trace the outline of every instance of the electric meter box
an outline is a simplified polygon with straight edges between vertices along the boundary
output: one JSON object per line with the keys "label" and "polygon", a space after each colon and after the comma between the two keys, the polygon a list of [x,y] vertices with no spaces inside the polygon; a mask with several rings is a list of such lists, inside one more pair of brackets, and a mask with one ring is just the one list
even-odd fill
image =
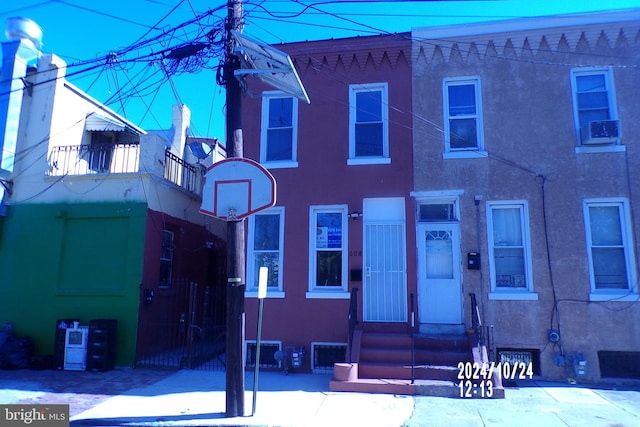
{"label": "electric meter box", "polygon": [[66,328],[64,363],[64,370],[83,371],[86,369],[87,346],[88,342],[89,330],[88,326],[79,326],[78,322],[74,322],[73,328]]}

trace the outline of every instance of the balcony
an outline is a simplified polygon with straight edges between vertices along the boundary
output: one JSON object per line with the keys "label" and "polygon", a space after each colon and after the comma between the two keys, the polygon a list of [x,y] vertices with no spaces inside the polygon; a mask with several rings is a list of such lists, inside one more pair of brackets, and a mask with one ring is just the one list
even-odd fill
{"label": "balcony", "polygon": [[117,144],[85,144],[81,145],[52,147],[49,159],[49,169],[47,175],[56,176],[106,174],[135,173],[139,172],[139,155],[140,145],[136,143],[121,143]]}
{"label": "balcony", "polygon": [[[60,146],[52,147],[49,156],[49,167],[46,175],[54,177],[140,173],[140,143],[135,143],[97,144],[86,144],[70,146]],[[156,162],[148,163],[152,170],[147,170],[143,166],[143,172],[158,175],[193,194],[200,195],[201,193],[204,173],[200,168],[185,161],[168,150],[164,150],[164,159],[160,159]],[[163,171],[155,170],[158,164],[162,165]],[[157,152],[156,156],[163,155]]]}
{"label": "balcony", "polygon": [[199,195],[201,194],[204,175],[204,171],[198,167],[188,163],[168,150],[165,151],[164,174],[164,178],[192,193]]}

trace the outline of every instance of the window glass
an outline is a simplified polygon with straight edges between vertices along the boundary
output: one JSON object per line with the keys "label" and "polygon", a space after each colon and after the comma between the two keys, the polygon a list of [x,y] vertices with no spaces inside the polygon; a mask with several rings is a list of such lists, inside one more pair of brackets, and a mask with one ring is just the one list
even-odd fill
{"label": "window glass", "polygon": [[276,93],[267,93],[263,95],[261,157],[261,162],[296,161],[296,148],[297,104],[297,100],[292,97],[284,96],[280,92]]}
{"label": "window glass", "polygon": [[382,121],[382,95],[381,91],[362,91],[356,93],[356,103],[357,107],[356,112],[356,120],[358,123],[367,122],[378,122]]}
{"label": "window glass", "polygon": [[448,87],[449,97],[449,115],[451,116],[475,114],[476,110],[475,89],[474,85],[453,85]]}
{"label": "window glass", "polygon": [[577,98],[579,114],[580,126],[586,126],[590,121],[607,120],[610,118],[605,75],[603,74],[589,74],[576,76]]}
{"label": "window glass", "polygon": [[269,116],[266,157],[266,161],[288,160],[292,160],[293,138],[293,98],[271,98],[269,101]]}
{"label": "window glass", "polygon": [[261,267],[268,267],[267,286],[273,288],[279,288],[282,257],[281,248],[281,222],[282,218],[280,212],[276,213],[263,213],[255,214],[252,218],[252,225],[253,251],[250,256],[253,258],[253,270],[251,273],[252,282],[249,289],[258,287],[259,273]]}
{"label": "window glass", "polygon": [[496,288],[529,289],[529,279],[527,275],[528,257],[525,243],[523,217],[524,206],[509,206],[498,205],[490,207],[492,232],[491,236],[493,273]]}
{"label": "window glass", "polygon": [[480,132],[479,95],[478,88],[479,80],[476,78],[468,80],[445,80],[445,88],[444,92],[445,102],[445,114],[448,125],[445,132],[447,147],[447,151],[460,151],[477,150],[481,148]]}
{"label": "window glass", "polygon": [[349,153],[350,159],[383,158],[388,157],[387,125],[387,86],[383,83],[376,84],[356,85],[350,86],[350,128]]}
{"label": "window glass", "polygon": [[318,287],[322,288],[331,287],[344,287],[343,267],[346,261],[344,258],[345,254],[344,247],[344,220],[347,213],[343,210],[324,210],[315,212],[315,241],[313,241],[315,270],[313,287]]}
{"label": "window glass", "polygon": [[589,218],[592,272],[593,270],[593,281],[596,289],[628,289],[626,258],[622,227],[620,205],[595,205],[589,206]]}
{"label": "window glass", "polygon": [[450,221],[456,219],[454,209],[454,203],[435,203],[431,204],[419,204],[419,221]]}
{"label": "window glass", "polygon": [[163,230],[162,236],[161,249],[160,262],[159,285],[161,287],[170,287],[172,280],[173,255],[175,247],[174,242],[174,232],[167,230]]}

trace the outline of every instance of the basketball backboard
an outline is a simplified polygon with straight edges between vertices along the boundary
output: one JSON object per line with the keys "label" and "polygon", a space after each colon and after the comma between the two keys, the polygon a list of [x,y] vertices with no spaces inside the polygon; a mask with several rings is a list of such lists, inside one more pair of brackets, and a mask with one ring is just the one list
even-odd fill
{"label": "basketball backboard", "polygon": [[200,213],[228,221],[235,221],[240,220],[250,215],[275,205],[276,199],[276,182],[271,173],[258,163],[250,159],[244,158],[229,158],[213,164],[206,171]]}

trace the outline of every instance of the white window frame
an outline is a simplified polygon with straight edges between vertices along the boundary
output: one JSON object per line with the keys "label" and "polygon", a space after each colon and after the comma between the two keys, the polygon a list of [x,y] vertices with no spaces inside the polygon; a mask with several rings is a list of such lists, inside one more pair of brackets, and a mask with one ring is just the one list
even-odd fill
{"label": "white window frame", "polygon": [[[347,219],[348,205],[315,205],[310,206],[309,235],[309,265],[308,290],[306,297],[310,299],[347,299],[351,297],[348,291],[348,223]],[[316,272],[317,266],[316,255],[317,213],[339,213],[342,220],[342,233],[341,282],[340,286],[322,287],[316,285]]]}
{"label": "white window frame", "polygon": [[[637,272],[636,268],[633,241],[629,203],[626,198],[600,198],[596,199],[587,199],[583,200],[583,213],[585,224],[585,228],[587,252],[587,256],[589,267],[589,277],[591,290],[590,299],[594,301],[636,301],[638,297]],[[622,239],[623,239],[622,246],[624,248],[627,277],[627,289],[596,289],[591,247],[592,249],[590,218],[589,208],[595,206],[614,206],[618,207]]]}
{"label": "white window frame", "polygon": [[[391,163],[389,152],[389,128],[388,105],[388,85],[385,81],[384,83],[360,84],[349,85],[349,157],[347,160],[347,165],[378,164],[387,164]],[[382,129],[383,134],[382,137],[382,156],[356,156],[355,135],[357,104],[356,106],[356,94],[363,92],[375,92],[380,91],[382,95],[381,97]]]}
{"label": "white window frame", "polygon": [[[488,247],[491,285],[491,291],[488,297],[491,300],[538,300],[538,295],[534,291],[534,287],[531,246],[530,241],[530,226],[527,201],[521,200],[510,200],[508,201],[489,201],[486,205]],[[502,208],[517,208],[520,210],[522,239],[524,254],[525,284],[525,288],[514,288],[498,287],[496,280],[496,272],[494,248],[493,211]]]}
{"label": "white window frame", "polygon": [[245,297],[254,298],[258,298],[258,288],[254,284],[259,272],[254,270],[255,255],[254,252],[255,224],[255,217],[258,215],[278,214],[280,216],[279,227],[279,253],[278,264],[280,268],[278,279],[278,285],[276,290],[274,287],[267,287],[267,298],[285,298],[285,293],[283,287],[284,259],[284,239],[285,207],[273,207],[256,214],[249,216],[248,222],[247,253],[247,279]]}
{"label": "white window frame", "polygon": [[[443,79],[443,103],[444,125],[445,149],[443,156],[444,159],[470,158],[483,158],[488,156],[484,146],[484,137],[481,89],[481,81],[479,76],[470,76],[466,77],[447,78]],[[476,121],[476,133],[477,147],[473,148],[456,149],[452,149],[450,145],[451,134],[449,122],[450,118],[449,113],[449,101],[448,88],[451,86],[461,86],[464,85],[473,85],[475,90],[476,113],[471,115],[459,116],[454,116],[459,119],[465,119],[474,118]]]}
{"label": "white window frame", "polygon": [[[267,91],[262,93],[261,128],[260,157],[260,163],[266,167],[271,169],[280,168],[289,168],[298,167],[297,152],[298,126],[298,99],[281,91]],[[288,160],[267,161],[267,156],[268,134],[269,128],[269,105],[271,100],[278,98],[288,98],[292,99],[292,158]]]}
{"label": "white window frame", "polygon": [[[173,270],[174,266],[176,245],[175,240],[175,231],[164,228],[161,235],[160,269],[159,276],[159,287],[165,289],[171,288],[173,284]],[[163,262],[168,266],[168,280],[165,282],[162,281],[163,277],[162,278]],[[168,257],[164,257],[165,253],[164,245],[168,243],[172,248],[166,248]],[[164,240],[166,235],[168,242]]]}
{"label": "white window frame", "polygon": [[576,153],[618,152],[626,151],[626,146],[620,144],[620,126],[618,126],[619,137],[615,143],[591,146],[582,144],[578,104],[577,77],[591,75],[603,75],[605,79],[610,120],[619,120],[618,116],[613,75],[613,70],[609,67],[582,67],[578,68],[574,68],[570,70],[573,107],[574,124],[577,144],[575,148]]}

